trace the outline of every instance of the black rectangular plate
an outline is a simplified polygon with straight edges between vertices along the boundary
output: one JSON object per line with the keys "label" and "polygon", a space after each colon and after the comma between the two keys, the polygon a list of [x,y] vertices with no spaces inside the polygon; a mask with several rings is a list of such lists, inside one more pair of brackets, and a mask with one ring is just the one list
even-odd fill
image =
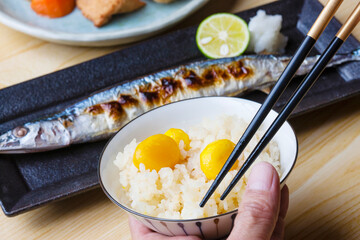
{"label": "black rectangular plate", "polygon": [[[144,75],[163,69],[196,60],[204,59],[198,50],[194,38],[197,26],[180,30],[143,42],[123,50],[44,76],[7,88],[0,91],[0,133],[29,121],[37,119],[50,115],[63,109],[67,106],[88,96],[95,91]],[[98,159],[106,141],[82,144],[54,151],[33,154],[13,155],[0,155],[0,198],[2,209],[6,215],[13,216],[52,201],[64,198],[98,186],[97,169]],[[360,63],[350,63],[336,69],[327,69],[292,115],[293,117],[354,95],[360,93],[360,83],[359,79]],[[283,18],[283,33],[290,38],[285,52],[291,56],[323,7],[315,0],[286,0],[273,3],[237,14],[247,21],[256,14],[257,9],[264,9],[269,14],[281,14]],[[319,40],[312,54],[323,50],[341,25],[336,20],[332,20],[325,32]],[[352,50],[360,46],[356,38],[350,37],[339,52]],[[295,79],[293,83],[276,105],[275,109],[279,110],[300,79]],[[266,95],[255,91],[244,97],[261,102]]]}

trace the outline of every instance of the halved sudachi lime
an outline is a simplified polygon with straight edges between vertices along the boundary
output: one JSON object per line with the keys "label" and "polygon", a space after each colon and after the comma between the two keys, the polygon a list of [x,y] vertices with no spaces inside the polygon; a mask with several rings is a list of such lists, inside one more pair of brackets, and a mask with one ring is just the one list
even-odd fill
{"label": "halved sudachi lime", "polygon": [[226,13],[219,13],[210,16],[201,22],[197,31],[196,36],[196,41],[199,49],[206,57],[211,58],[217,58],[232,57],[237,56],[243,53],[246,49],[249,43],[250,39],[250,35],[247,24],[244,20],[237,16],[232,14]]}

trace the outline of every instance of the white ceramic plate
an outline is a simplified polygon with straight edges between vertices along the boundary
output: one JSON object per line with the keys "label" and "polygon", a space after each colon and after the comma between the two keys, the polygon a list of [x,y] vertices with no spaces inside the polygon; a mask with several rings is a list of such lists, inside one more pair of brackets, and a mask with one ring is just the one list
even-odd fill
{"label": "white ceramic plate", "polygon": [[76,9],[71,13],[65,17],[53,19],[37,15],[30,7],[30,1],[26,0],[0,0],[0,22],[9,27],[29,35],[45,40],[53,42],[71,45],[88,46],[107,46],[128,43],[146,38],[162,31],[180,21],[204,5],[208,0],[178,0],[170,4],[160,4],[156,3],[151,0],[142,0],[148,4],[141,9],[135,12],[116,16],[106,25],[100,28],[95,27],[92,22],[85,18],[79,9]]}

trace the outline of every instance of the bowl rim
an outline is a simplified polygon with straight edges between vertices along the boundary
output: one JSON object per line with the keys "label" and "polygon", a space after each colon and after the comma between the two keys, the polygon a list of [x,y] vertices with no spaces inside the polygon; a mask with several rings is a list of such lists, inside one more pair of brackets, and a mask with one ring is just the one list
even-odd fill
{"label": "bowl rim", "polygon": [[[121,208],[127,212],[143,218],[148,219],[165,222],[187,222],[200,221],[212,219],[217,218],[228,215],[237,213],[238,209],[233,210],[228,212],[216,215],[207,217],[190,219],[171,219],[155,217],[140,213],[120,203],[110,195],[110,194],[106,189],[104,185],[101,177],[100,168],[104,153],[110,143],[117,134],[124,128],[129,124],[145,114],[146,114],[160,108],[173,104],[185,101],[188,101],[196,99],[207,98],[227,98],[240,99],[261,105],[262,104],[254,101],[239,97],[214,96],[203,96],[199,97],[196,97],[188,99],[184,99],[166,104],[149,110],[141,114],[122,126],[107,142],[102,151],[99,157],[97,172],[99,183],[106,196],[114,203]],[[296,163],[299,149],[297,137],[293,128],[289,122],[285,120],[285,123],[288,123],[295,137],[295,145],[296,149],[295,156],[294,160],[288,172],[280,182],[280,185],[284,183],[292,171]],[[274,111],[278,114],[278,112],[272,109]]]}

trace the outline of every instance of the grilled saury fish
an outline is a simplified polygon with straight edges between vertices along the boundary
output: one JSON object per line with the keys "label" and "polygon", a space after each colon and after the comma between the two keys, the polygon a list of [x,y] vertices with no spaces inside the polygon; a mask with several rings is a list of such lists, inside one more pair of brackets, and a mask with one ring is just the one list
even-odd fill
{"label": "grilled saury fish", "polygon": [[[86,99],[69,107],[62,112],[43,120],[27,123],[0,135],[0,153],[21,153],[45,151],[64,147],[73,144],[99,140],[109,137],[117,131],[126,123],[142,113],[159,106],[179,100],[202,96],[234,96],[247,90],[258,89],[271,85],[276,81],[290,60],[290,57],[279,57],[268,55],[258,56],[242,56],[231,58],[201,61],[163,71],[130,81],[94,94]],[[360,60],[360,49],[348,54],[335,55],[328,66],[332,66],[346,62]],[[302,75],[308,73],[319,56],[306,58],[296,75]]]}

